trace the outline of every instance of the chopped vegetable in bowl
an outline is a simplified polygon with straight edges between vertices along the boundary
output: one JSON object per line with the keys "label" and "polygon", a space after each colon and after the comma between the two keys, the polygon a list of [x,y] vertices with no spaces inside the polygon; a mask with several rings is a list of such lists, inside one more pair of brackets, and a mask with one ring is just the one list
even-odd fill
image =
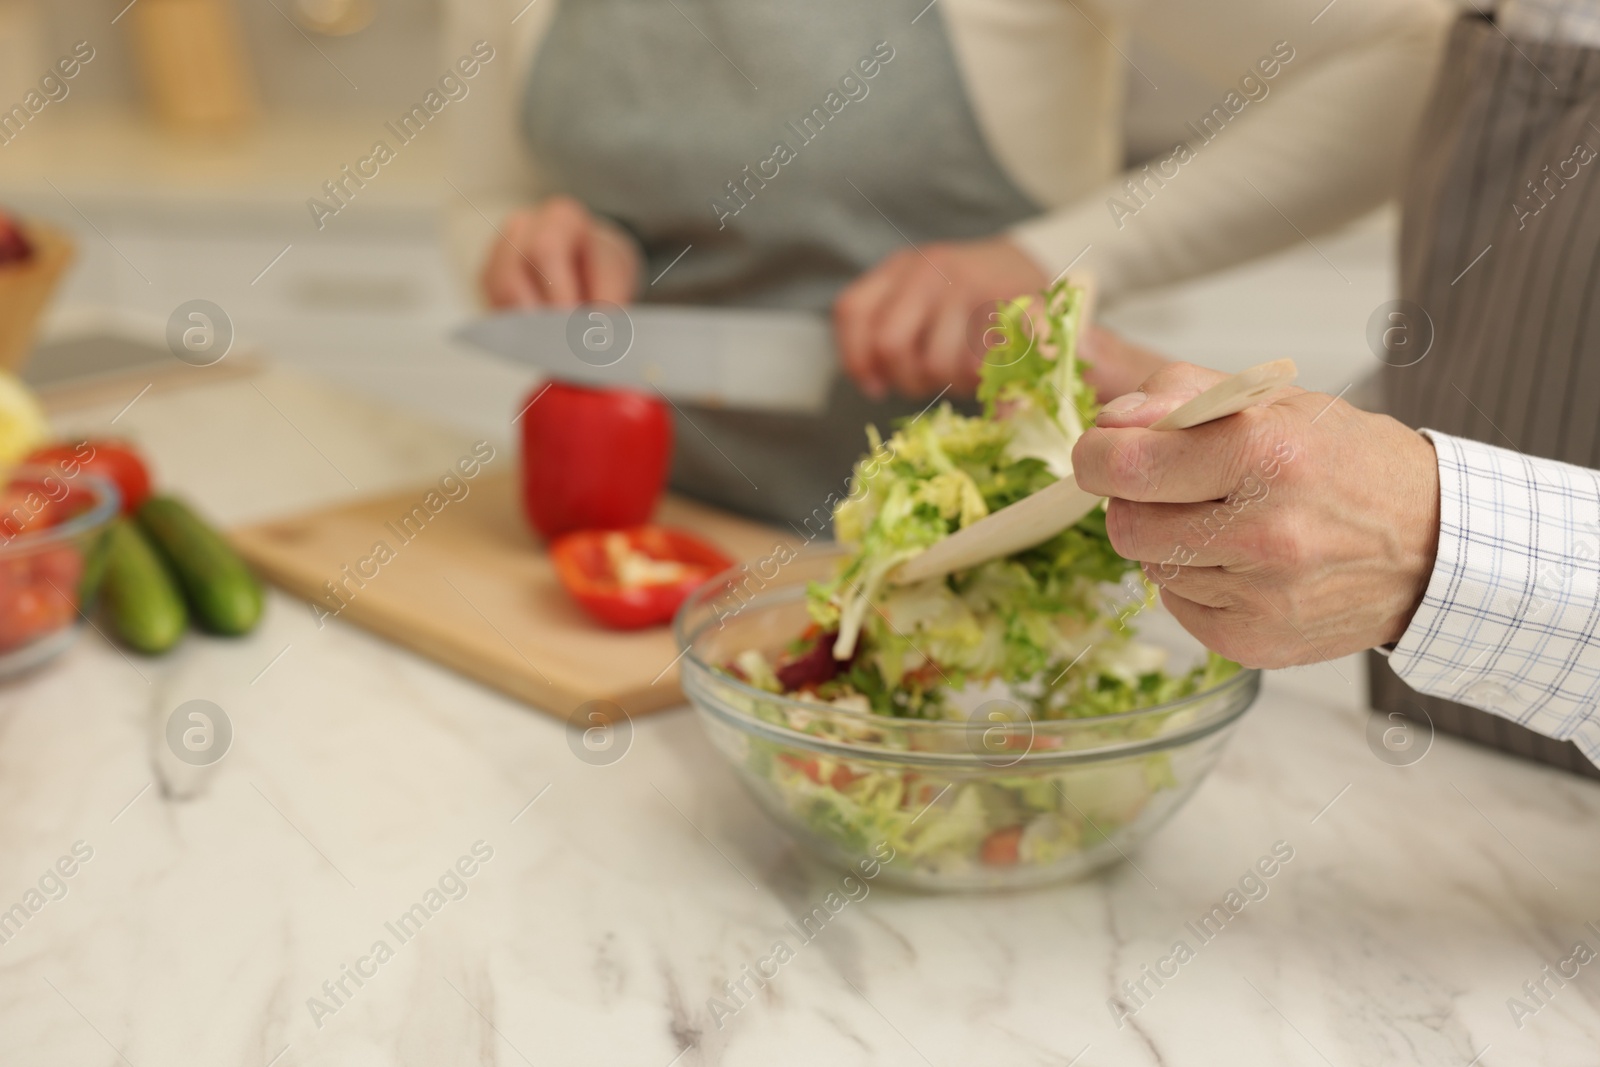
{"label": "chopped vegetable in bowl", "polygon": [[846,864],[886,842],[900,859],[889,877],[926,888],[970,888],[1027,884],[1084,873],[1121,856],[1177,808],[1213,765],[1234,723],[1255,697],[1260,675],[1202,649],[1154,604],[1156,590],[1110,546],[1102,508],[1040,545],[949,575],[897,586],[894,570],[941,539],[1071,474],[1071,450],[1098,410],[1076,357],[1083,292],[1062,283],[1046,293],[1035,336],[1028,298],[998,309],[999,344],[990,350],[981,373],[982,416],[962,416],[945,404],[903,422],[887,440],[869,426],[869,452],[855,468],[848,496],[834,508],[837,551],[804,550],[773,579],[763,569],[754,599],[720,602],[758,577],[748,566],[711,581],[678,614],[678,637],[687,651],[683,683],[716,741],[764,807],[820,850]]}
{"label": "chopped vegetable in bowl", "polygon": [[104,559],[105,536],[119,509],[118,489],[109,481],[90,472],[68,481],[49,468],[24,465],[7,470],[0,489],[0,679],[20,674],[54,657],[71,645],[86,621],[85,612],[93,607]]}

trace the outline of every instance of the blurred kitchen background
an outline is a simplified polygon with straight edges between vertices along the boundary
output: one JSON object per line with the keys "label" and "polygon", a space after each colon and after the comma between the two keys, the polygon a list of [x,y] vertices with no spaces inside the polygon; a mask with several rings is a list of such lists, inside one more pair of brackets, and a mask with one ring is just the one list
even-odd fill
{"label": "blurred kitchen background", "polygon": [[[232,319],[242,351],[252,349],[465,430],[499,439],[526,379],[517,370],[454,347],[446,335],[474,306],[472,266],[451,253],[451,233],[476,226],[485,240],[503,205],[468,205],[459,189],[471,190],[471,177],[451,171],[451,125],[460,109],[488,105],[476,95],[454,105],[360,192],[358,198],[320,233],[306,204],[341,167],[365,154],[388,122],[410,107],[463,48],[452,36],[456,5],[435,0],[136,0],[0,0],[0,106],[9,108],[79,41],[89,41],[95,57],[22,132],[0,147],[0,204],[73,232],[79,258],[45,321],[40,344],[57,346],[109,335],[141,338],[158,348],[167,319],[178,305],[200,297],[220,305]],[[1298,359],[1304,384],[1336,393],[1377,366],[1364,341],[1367,318],[1391,294],[1394,215],[1386,211],[1252,265],[1106,309],[1105,320],[1141,341],[1198,362],[1232,370],[1286,354]],[[1197,82],[1133,41],[1129,59],[1162,87],[1158,94],[1129,67],[1127,138],[1130,161],[1171,150],[1185,119],[1209,104],[1219,88]],[[220,64],[199,71],[188,59],[216,48],[201,35],[217,15],[236,22],[238,47]],[[153,35],[143,49],[140,19],[176,18],[190,33]]]}

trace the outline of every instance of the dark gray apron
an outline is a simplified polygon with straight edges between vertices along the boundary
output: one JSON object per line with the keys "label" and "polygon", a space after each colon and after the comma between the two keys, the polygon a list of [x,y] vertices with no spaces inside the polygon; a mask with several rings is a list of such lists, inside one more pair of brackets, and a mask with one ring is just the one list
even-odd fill
{"label": "dark gray apron", "polygon": [[[803,5],[746,0],[563,0],[535,61],[526,92],[524,130],[550,191],[569,193],[632,231],[645,251],[643,301],[827,311],[842,286],[908,242],[988,237],[1041,210],[1002,171],[981,137],[937,7],[920,0],[817,0]],[[840,375],[827,415],[816,418],[688,407],[678,419],[672,485],[681,492],[740,512],[817,529],[865,446],[864,426],[918,412],[925,402],[869,402]],[[876,51],[893,55],[869,80],[857,67]],[[763,167],[781,141],[794,158]]]}
{"label": "dark gray apron", "polygon": [[[1572,159],[1578,144],[1600,153],[1600,51],[1562,43],[1510,42],[1485,19],[1470,15],[1455,26],[1405,190],[1400,275],[1403,296],[1425,309],[1436,328],[1431,351],[1415,366],[1383,368],[1386,411],[1408,424],[1588,467],[1600,467],[1600,157],[1581,164]],[[1381,656],[1370,655],[1372,704],[1377,710],[1429,717],[1437,728],[1600,778],[1598,770],[1569,742],[1557,742],[1488,712],[1417,694],[1402,683]]]}

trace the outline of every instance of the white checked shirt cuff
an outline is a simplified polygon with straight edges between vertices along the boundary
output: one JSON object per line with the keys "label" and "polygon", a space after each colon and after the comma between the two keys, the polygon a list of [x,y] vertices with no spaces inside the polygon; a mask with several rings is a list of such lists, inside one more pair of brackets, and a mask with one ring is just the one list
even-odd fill
{"label": "white checked shirt cuff", "polygon": [[1496,13],[1496,22],[1510,39],[1524,41],[1555,41],[1592,48],[1600,46],[1600,12],[1591,0],[1501,0]]}
{"label": "white checked shirt cuff", "polygon": [[1407,684],[1420,692],[1488,710],[1552,738],[1573,740],[1593,763],[1600,764],[1600,517],[1600,473],[1425,430],[1436,449],[1440,485],[1440,530],[1437,560],[1422,604],[1390,657],[1390,665]]}

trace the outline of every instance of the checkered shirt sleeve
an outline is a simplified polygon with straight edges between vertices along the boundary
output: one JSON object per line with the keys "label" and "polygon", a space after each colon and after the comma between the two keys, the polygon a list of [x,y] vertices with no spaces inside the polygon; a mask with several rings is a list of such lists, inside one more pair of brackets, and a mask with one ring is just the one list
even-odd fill
{"label": "checkered shirt sleeve", "polygon": [[1406,683],[1420,692],[1488,710],[1550,737],[1573,740],[1593,763],[1600,760],[1600,564],[1600,472],[1424,430],[1436,447],[1440,484],[1440,531],[1437,558],[1422,605],[1390,656],[1390,664]]}
{"label": "checkered shirt sleeve", "polygon": [[1556,41],[1590,47],[1600,46],[1600,4],[1593,0],[1503,0],[1498,7],[1495,21],[1512,40],[1531,41]]}

